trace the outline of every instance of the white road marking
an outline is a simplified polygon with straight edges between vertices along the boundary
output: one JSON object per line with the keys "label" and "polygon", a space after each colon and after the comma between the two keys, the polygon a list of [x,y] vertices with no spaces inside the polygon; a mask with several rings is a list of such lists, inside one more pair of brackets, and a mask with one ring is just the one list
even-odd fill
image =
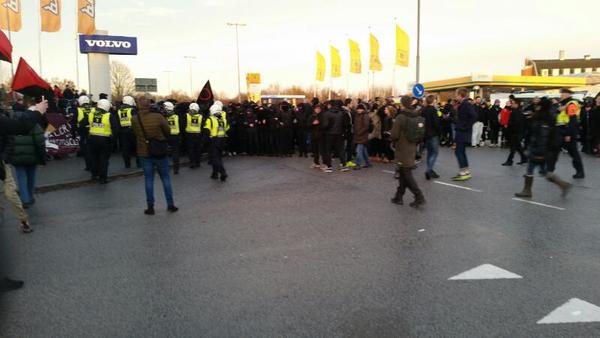
{"label": "white road marking", "polygon": [[537,324],[548,324],[573,323],[600,322],[600,307],[577,298],[573,298],[568,301],[537,322]]}
{"label": "white road marking", "polygon": [[546,204],[541,203],[527,200],[519,198],[512,198],[513,200],[522,202],[534,205],[541,206],[554,209],[563,211],[567,209],[563,208]]}
{"label": "white road marking", "polygon": [[498,267],[491,264],[484,264],[477,267],[459,274],[448,279],[451,280],[477,280],[500,279],[520,279],[523,277],[516,274]]}
{"label": "white road marking", "polygon": [[440,181],[435,181],[433,182],[442,185],[448,186],[465,190],[476,192],[482,192],[482,190],[475,189],[458,185],[448,183]]}
{"label": "white road marking", "polygon": [[386,170],[382,170],[383,173],[394,174],[396,173],[394,171]]}

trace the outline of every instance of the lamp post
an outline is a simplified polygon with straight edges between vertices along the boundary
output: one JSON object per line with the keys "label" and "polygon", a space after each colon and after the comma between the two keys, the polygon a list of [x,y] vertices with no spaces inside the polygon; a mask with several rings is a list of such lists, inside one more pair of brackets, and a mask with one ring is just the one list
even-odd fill
{"label": "lamp post", "polygon": [[244,27],[247,25],[243,23],[227,23],[228,26],[235,26],[236,40],[237,63],[238,87],[238,100],[241,104],[241,83],[240,64],[239,41],[239,36],[238,27]]}
{"label": "lamp post", "polygon": [[416,83],[419,83],[420,77],[420,33],[421,5],[421,0],[417,0],[417,43],[416,64]]}
{"label": "lamp post", "polygon": [[192,66],[192,62],[197,58],[194,56],[184,56],[185,59],[188,60],[189,64],[189,72],[190,90],[190,97],[194,96],[193,95],[193,83]]}
{"label": "lamp post", "polygon": [[169,96],[172,92],[171,87],[171,73],[174,72],[170,70],[166,70],[162,72],[167,74],[168,94]]}

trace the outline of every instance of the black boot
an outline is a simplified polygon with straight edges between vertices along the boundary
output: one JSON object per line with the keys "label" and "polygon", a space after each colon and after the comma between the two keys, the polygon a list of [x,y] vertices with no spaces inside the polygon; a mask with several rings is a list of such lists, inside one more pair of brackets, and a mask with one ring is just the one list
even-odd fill
{"label": "black boot", "polygon": [[560,188],[562,193],[562,197],[566,197],[570,190],[572,186],[572,185],[568,183],[563,181],[557,176],[552,173],[549,173],[547,177],[546,176],[547,180],[555,184]]}
{"label": "black boot", "polygon": [[519,193],[515,193],[515,196],[518,197],[527,198],[531,198],[532,196],[532,192],[533,176],[525,176],[524,186],[523,191]]}
{"label": "black boot", "polygon": [[3,278],[0,282],[0,292],[5,292],[19,289],[23,287],[24,286],[24,282],[19,280],[14,280],[7,278]]}

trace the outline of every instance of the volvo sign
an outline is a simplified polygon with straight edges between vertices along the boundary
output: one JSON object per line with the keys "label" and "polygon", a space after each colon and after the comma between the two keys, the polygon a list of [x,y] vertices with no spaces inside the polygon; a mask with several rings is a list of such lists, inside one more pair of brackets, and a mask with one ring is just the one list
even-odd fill
{"label": "volvo sign", "polygon": [[122,55],[137,55],[137,38],[133,37],[98,35],[80,35],[79,42],[81,53],[98,53]]}

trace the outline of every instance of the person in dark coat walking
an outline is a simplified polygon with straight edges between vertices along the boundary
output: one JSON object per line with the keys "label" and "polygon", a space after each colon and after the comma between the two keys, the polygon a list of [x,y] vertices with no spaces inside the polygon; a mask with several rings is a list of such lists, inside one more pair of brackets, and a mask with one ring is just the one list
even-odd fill
{"label": "person in dark coat walking", "polygon": [[454,141],[455,145],[455,155],[458,161],[459,167],[459,173],[452,179],[455,181],[464,181],[468,180],[472,177],[466,152],[466,147],[472,142],[472,130],[473,124],[477,121],[478,117],[473,106],[469,101],[468,96],[468,90],[465,88],[460,88],[456,91],[458,103],[457,115],[455,129],[455,137]]}
{"label": "person in dark coat walking", "polygon": [[511,114],[508,122],[508,126],[506,130],[507,134],[507,138],[510,148],[510,152],[508,158],[505,163],[501,164],[504,166],[512,166],[515,153],[518,152],[522,160],[516,164],[520,164],[519,165],[527,163],[527,158],[523,150],[521,141],[523,136],[526,122],[525,117],[521,109],[521,102],[517,99],[513,99],[511,105]]}
{"label": "person in dark coat walking", "polygon": [[346,166],[344,143],[344,131],[347,129],[343,122],[345,121],[342,109],[342,102],[338,100],[335,100],[330,103],[330,108],[325,113],[321,127],[325,138],[325,146],[323,150],[323,162],[327,167],[324,171],[328,173],[333,172],[332,163],[332,155],[331,148],[334,152],[338,157],[340,161],[340,171],[346,171],[350,170]]}
{"label": "person in dark coat walking", "polygon": [[322,134],[321,124],[323,119],[323,112],[322,114],[323,106],[320,104],[316,104],[312,109],[312,113],[309,118],[309,123],[311,127],[311,142],[313,157],[313,163],[311,167],[313,169],[321,169],[321,165],[320,158],[323,154],[325,145],[325,139]]}
{"label": "person in dark coat walking", "polygon": [[416,152],[417,144],[410,142],[406,135],[409,123],[409,119],[419,117],[418,112],[412,109],[412,98],[404,95],[401,99],[402,109],[394,120],[390,135],[390,139],[395,145],[395,161],[397,162],[398,178],[399,183],[396,194],[390,201],[395,204],[403,205],[403,196],[407,188],[413,193],[415,199],[409,206],[417,208],[425,203],[425,199],[413,176],[412,172],[416,165]]}

